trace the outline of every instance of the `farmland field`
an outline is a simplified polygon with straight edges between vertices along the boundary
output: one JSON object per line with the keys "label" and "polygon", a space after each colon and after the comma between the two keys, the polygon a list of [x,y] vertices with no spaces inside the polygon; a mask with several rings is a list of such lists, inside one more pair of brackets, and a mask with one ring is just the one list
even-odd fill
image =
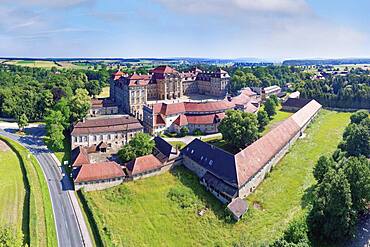
{"label": "farmland field", "polygon": [[[331,111],[323,110],[306,131],[305,137],[298,140],[288,153],[273,170],[253,194],[248,197],[249,211],[240,222],[234,223],[225,213],[223,205],[207,192],[198,182],[198,178],[184,168],[179,167],[168,173],[162,175],[133,182],[129,182],[108,190],[85,193],[89,206],[92,211],[101,236],[105,245],[130,246],[228,246],[239,243],[243,243],[247,246],[259,246],[270,242],[279,237],[282,232],[291,220],[305,211],[306,202],[305,198],[314,182],[312,171],[313,166],[321,155],[332,153],[340,141],[344,128],[349,122],[350,113],[339,113]],[[199,209],[205,211],[204,216],[198,216]]]}
{"label": "farmland field", "polygon": [[20,163],[16,155],[4,142],[0,140],[0,225],[5,225],[9,224],[15,226],[18,231],[22,231],[23,209],[25,197],[25,187]]}

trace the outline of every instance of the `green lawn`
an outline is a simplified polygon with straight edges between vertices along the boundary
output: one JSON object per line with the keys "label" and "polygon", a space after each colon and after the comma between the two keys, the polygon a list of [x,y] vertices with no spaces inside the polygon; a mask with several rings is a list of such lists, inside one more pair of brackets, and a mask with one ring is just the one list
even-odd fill
{"label": "green lawn", "polygon": [[108,85],[107,87],[103,87],[102,91],[98,96],[98,98],[108,98],[110,95],[110,88]]}
{"label": "green lawn", "polygon": [[[2,148],[0,151],[0,225],[12,225],[20,232],[22,231],[23,215],[23,209],[25,201],[25,186],[22,172],[20,163],[16,155],[10,148],[6,150]],[[0,146],[4,147],[7,145],[0,140]]]}
{"label": "green lawn", "polygon": [[284,120],[291,116],[294,113],[290,112],[289,112],[278,110],[277,113],[269,123],[266,127],[264,131],[263,130],[262,135],[264,135],[268,132],[274,127]]}
{"label": "green lawn", "polygon": [[[315,121],[307,130],[304,139],[299,139],[290,151],[254,193],[248,199],[250,210],[240,222],[234,224],[224,212],[224,207],[199,184],[198,178],[185,169],[181,167],[170,173],[133,182],[129,182],[108,190],[85,193],[98,226],[105,245],[130,246],[229,246],[242,241],[248,246],[258,246],[270,242],[278,237],[294,217],[304,212],[305,202],[305,191],[309,191],[314,182],[312,170],[314,164],[322,154],[331,154],[335,149],[341,138],[342,133],[349,120],[350,113],[339,113],[323,110]],[[180,200],[173,200],[169,193],[174,189],[181,192]],[[202,217],[197,215],[198,209],[209,208]],[[183,209],[184,201],[187,206]]]}
{"label": "green lawn", "polygon": [[174,147],[179,147],[180,150],[186,146],[186,143],[185,143],[181,141],[171,141],[173,142],[168,142]]}

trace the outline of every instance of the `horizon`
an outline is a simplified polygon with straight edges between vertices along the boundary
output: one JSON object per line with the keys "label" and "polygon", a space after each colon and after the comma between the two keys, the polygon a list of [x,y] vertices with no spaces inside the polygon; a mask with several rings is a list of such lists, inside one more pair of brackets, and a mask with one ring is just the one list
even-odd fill
{"label": "horizon", "polygon": [[0,6],[0,53],[1,57],[48,58],[99,58],[190,58],[231,59],[291,60],[300,59],[333,59],[370,57],[370,28],[367,24],[370,20],[366,10],[370,9],[370,3],[365,0],[360,0],[354,4],[343,0],[339,1],[329,0],[324,2],[317,0],[260,0],[256,1],[246,0],[217,1],[205,0],[153,0],[127,1],[110,0],[106,1],[96,0],[57,0],[53,1],[39,0],[13,2],[9,0],[3,0]]}

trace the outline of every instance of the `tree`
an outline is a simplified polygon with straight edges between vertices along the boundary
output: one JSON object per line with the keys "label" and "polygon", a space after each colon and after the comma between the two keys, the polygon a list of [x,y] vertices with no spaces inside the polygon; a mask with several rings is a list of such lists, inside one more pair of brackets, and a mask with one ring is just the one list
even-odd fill
{"label": "tree", "polygon": [[356,212],[361,213],[365,212],[367,208],[367,205],[370,201],[370,161],[363,156],[359,157],[351,157],[343,161],[342,166],[345,174],[349,183],[352,197],[353,207]]}
{"label": "tree", "polygon": [[137,157],[147,155],[151,153],[155,145],[155,143],[148,134],[142,133],[137,133],[132,140],[130,140],[129,144],[134,148],[135,152],[135,153]]}
{"label": "tree", "polygon": [[265,128],[269,122],[269,117],[266,111],[261,109],[262,110],[259,110],[257,114],[258,126],[260,132],[262,132]]}
{"label": "tree", "polygon": [[273,99],[269,98],[268,98],[264,104],[264,109],[267,113],[270,119],[275,115],[276,115],[276,105]]}
{"label": "tree", "polygon": [[54,124],[59,124],[63,125],[63,124],[65,120],[64,116],[63,116],[62,112],[61,112],[57,110],[50,110],[48,114],[44,117],[44,120],[46,125],[45,127],[48,133],[51,132],[51,126]]}
{"label": "tree", "polygon": [[128,144],[124,146],[123,147],[118,153],[118,156],[122,162],[126,163],[127,162],[136,158],[138,156],[136,156],[134,148],[130,145]]}
{"label": "tree", "polygon": [[357,111],[350,116],[351,122],[352,123],[358,124],[364,119],[368,118],[369,116],[369,112],[366,110],[360,110],[358,111]]}
{"label": "tree", "polygon": [[328,158],[325,156],[321,156],[315,166],[313,172],[313,174],[315,178],[318,182],[319,183],[322,181],[325,176],[325,175],[330,169],[334,168],[334,162],[332,159]]}
{"label": "tree", "polygon": [[79,121],[86,117],[87,114],[91,106],[91,101],[87,90],[83,89],[77,89],[74,96],[72,97],[70,106],[71,108],[71,113],[73,122],[74,121]]}
{"label": "tree", "polygon": [[308,217],[308,223],[309,229],[313,237],[321,241],[336,242],[343,240],[352,235],[354,230],[354,226],[356,221],[356,215],[352,207],[352,203],[350,185],[342,169],[336,170],[330,169],[324,176],[322,182],[318,184],[314,192],[314,196],[313,205]]}
{"label": "tree", "polygon": [[127,144],[118,152],[118,156],[119,156],[122,162],[127,162],[136,158],[137,157],[144,156],[149,154],[152,153],[155,143],[148,134],[142,133],[138,133],[130,140],[128,144]]}
{"label": "tree", "polygon": [[272,95],[268,98],[271,98],[274,102],[276,106],[278,106],[280,102],[279,101],[278,97],[276,95]]}
{"label": "tree", "polygon": [[64,137],[65,139],[63,132],[64,128],[63,128],[62,124],[58,123],[56,124],[52,124],[49,128],[49,130],[47,134],[48,138],[48,141],[53,150],[63,150],[64,146]]}
{"label": "tree", "polygon": [[185,126],[181,128],[180,131],[180,135],[183,137],[188,135],[189,133],[189,131],[188,127]]}
{"label": "tree", "polygon": [[363,155],[369,158],[370,154],[370,134],[369,129],[368,127],[361,124],[349,124],[351,125],[347,126],[343,135],[344,140],[344,144],[343,146],[345,150],[349,156],[358,156]]}
{"label": "tree", "polygon": [[20,115],[18,118],[17,116],[17,121],[19,128],[19,130],[23,132],[25,127],[28,125],[28,119],[26,115],[27,114],[24,114]]}
{"label": "tree", "polygon": [[90,96],[94,96],[99,95],[102,91],[102,87],[99,81],[97,80],[90,80],[86,82],[86,88]]}
{"label": "tree", "polygon": [[226,116],[221,122],[218,129],[222,134],[225,141],[231,144],[237,148],[243,148],[258,139],[258,123],[257,118],[254,114],[240,111],[231,110],[226,112]]}
{"label": "tree", "polygon": [[58,121],[60,121],[65,129],[67,129],[70,127],[71,123],[71,113],[70,104],[69,100],[65,97],[64,97],[59,100],[59,101],[54,107],[53,109],[56,111],[59,111],[63,117],[64,118],[60,118],[58,115]]}

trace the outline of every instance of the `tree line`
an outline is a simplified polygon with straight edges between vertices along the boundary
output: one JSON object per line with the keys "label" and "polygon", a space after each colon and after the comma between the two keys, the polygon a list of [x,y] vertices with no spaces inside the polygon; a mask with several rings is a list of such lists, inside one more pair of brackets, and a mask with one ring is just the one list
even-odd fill
{"label": "tree line", "polygon": [[279,66],[268,66],[266,67],[233,67],[232,69],[228,69],[232,76],[230,90],[232,93],[236,93],[239,90],[245,87],[267,87],[273,85],[283,86],[288,83],[298,84],[305,80],[309,79],[310,75],[301,68],[297,67]]}
{"label": "tree line", "polygon": [[47,112],[55,106],[63,97],[70,98],[75,94],[77,89],[86,89],[91,97],[97,95],[101,92],[103,86],[108,83],[110,72],[101,70],[99,71],[90,71],[65,69],[59,70],[55,68],[50,69],[26,67],[10,65],[0,65],[0,116],[19,119],[23,114],[23,121],[25,116],[28,120],[39,120],[43,119]]}
{"label": "tree line", "polygon": [[301,93],[301,98],[315,99],[323,105],[328,107],[362,109],[370,109],[370,71],[359,69],[351,70],[346,76],[330,76],[322,80],[306,80],[304,84],[300,85],[298,89]]}

